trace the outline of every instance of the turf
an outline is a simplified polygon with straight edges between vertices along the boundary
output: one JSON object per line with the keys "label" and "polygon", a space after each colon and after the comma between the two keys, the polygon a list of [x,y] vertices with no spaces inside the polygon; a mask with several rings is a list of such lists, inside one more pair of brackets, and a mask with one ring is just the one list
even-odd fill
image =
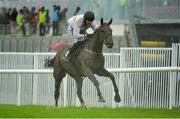
{"label": "turf", "polygon": [[113,109],[107,108],[90,108],[87,110],[85,110],[80,107],[70,107],[58,108],[43,106],[37,106],[27,105],[23,106],[9,105],[0,105],[0,118],[180,118],[180,109],[178,108],[170,110],[166,109],[152,109],[132,108],[117,108]]}

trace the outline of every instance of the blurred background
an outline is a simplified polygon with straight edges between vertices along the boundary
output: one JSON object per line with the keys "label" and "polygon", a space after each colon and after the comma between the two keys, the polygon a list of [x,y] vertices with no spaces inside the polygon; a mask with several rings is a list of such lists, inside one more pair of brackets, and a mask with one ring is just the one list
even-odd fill
{"label": "blurred background", "polygon": [[[67,19],[74,15],[81,14],[85,13],[85,11],[92,10],[95,14],[97,22],[99,23],[100,18],[104,18],[105,20],[109,20],[113,17],[113,22],[112,26],[113,31],[113,35],[116,46],[110,50],[105,48],[105,52],[119,52],[120,47],[138,47],[136,46],[145,47],[171,47],[172,43],[179,43],[179,32],[180,2],[179,0],[0,0],[0,51],[21,51],[18,47],[25,47],[32,46],[29,49],[33,49],[32,50],[23,49],[22,51],[39,51],[34,49],[41,49],[40,51],[50,51],[46,46],[50,43],[53,43],[59,40],[63,40],[68,41],[69,39],[67,32]],[[57,34],[52,34],[52,21],[53,7],[55,6],[59,7],[59,12],[61,16],[59,23],[59,30]],[[37,15],[43,7],[48,14],[46,25],[45,24],[46,29],[45,33],[42,34],[38,24],[38,17]],[[25,18],[24,17],[25,25],[25,32],[18,29],[16,17],[21,9],[23,10]],[[12,14],[15,9],[15,14],[12,19]],[[36,41],[36,44],[31,46],[28,44],[34,44]],[[37,48],[31,48],[37,46],[35,45],[39,44]],[[18,45],[14,46],[15,41]],[[24,41],[20,40],[24,38]],[[32,19],[34,20],[32,24]]]}
{"label": "blurred background", "polygon": [[122,20],[128,21],[130,16],[140,16],[155,19],[171,19],[175,20],[179,19],[180,15],[180,1],[178,0],[111,0],[62,0],[0,0],[0,6],[2,7],[11,8],[15,7],[18,9],[23,8],[21,7],[26,6],[30,8],[35,6],[37,10],[43,6],[51,11],[50,13],[52,13],[52,6],[55,5],[60,5],[61,9],[66,8],[68,8],[68,11],[67,16],[69,17],[73,15],[77,6],[81,8],[79,12],[79,13],[83,13],[88,10],[91,10],[95,12],[97,20],[98,19],[102,17],[106,19],[108,19],[112,18],[116,21],[118,22],[122,22]]}

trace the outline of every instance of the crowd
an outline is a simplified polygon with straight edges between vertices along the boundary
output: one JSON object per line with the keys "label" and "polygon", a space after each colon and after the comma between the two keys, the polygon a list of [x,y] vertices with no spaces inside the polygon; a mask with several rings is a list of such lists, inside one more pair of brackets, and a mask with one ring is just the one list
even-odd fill
{"label": "crowd", "polygon": [[[23,35],[24,36],[30,36],[35,34],[39,34],[40,36],[51,35],[55,36],[56,35],[61,35],[67,31],[67,16],[68,8],[63,8],[61,11],[61,6],[59,5],[53,5],[52,8],[53,10],[51,14],[50,13],[48,9],[47,9],[43,6],[39,9],[35,9],[37,8],[33,7],[30,9],[26,6],[22,7],[21,9],[17,10],[17,8],[8,8],[10,9],[5,8],[1,11],[0,18],[0,25],[3,25],[4,27],[4,32],[6,32],[2,34],[7,34],[15,35],[21,32]],[[74,14],[77,14],[80,9],[78,6]],[[3,30],[3,27],[2,27],[0,32],[1,35]],[[3,14],[4,11],[4,16]]]}

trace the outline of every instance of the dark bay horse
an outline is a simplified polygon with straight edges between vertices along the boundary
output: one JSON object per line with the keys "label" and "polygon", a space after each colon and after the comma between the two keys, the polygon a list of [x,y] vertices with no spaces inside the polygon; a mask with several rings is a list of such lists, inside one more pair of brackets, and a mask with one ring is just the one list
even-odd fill
{"label": "dark bay horse", "polygon": [[74,63],[66,63],[65,60],[65,55],[69,48],[65,48],[59,49],[54,58],[47,61],[46,61],[45,65],[50,66],[48,67],[53,67],[53,75],[55,79],[55,90],[54,94],[55,102],[55,106],[59,105],[58,104],[59,93],[60,85],[62,81],[66,74],[67,73],[73,78],[75,79],[77,87],[77,95],[80,101],[83,108],[87,108],[86,107],[85,103],[82,97],[82,87],[83,77],[87,77],[92,81],[96,88],[99,99],[99,102],[105,102],[99,87],[99,83],[97,79],[95,78],[94,74],[101,76],[109,77],[111,80],[114,87],[115,94],[114,99],[117,103],[121,101],[118,89],[115,81],[115,77],[104,68],[104,57],[102,53],[103,48],[103,44],[105,44],[108,48],[112,48],[114,43],[113,44],[112,33],[112,28],[111,30],[110,25],[112,22],[112,18],[108,23],[104,23],[102,17],[101,19],[101,23],[99,27],[94,31],[94,33],[90,39],[84,42],[83,46],[78,50],[78,54],[75,58],[73,62]]}

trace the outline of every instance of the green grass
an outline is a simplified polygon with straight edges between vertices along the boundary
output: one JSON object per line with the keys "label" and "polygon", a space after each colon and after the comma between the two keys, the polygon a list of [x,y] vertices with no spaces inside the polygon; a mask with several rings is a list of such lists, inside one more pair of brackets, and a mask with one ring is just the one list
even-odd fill
{"label": "green grass", "polygon": [[27,105],[23,106],[9,105],[0,105],[0,118],[180,118],[180,109],[178,108],[170,110],[166,109],[152,109],[132,108],[117,108],[113,109],[107,108],[90,108],[87,110],[85,110],[80,107],[75,107],[57,108],[55,109],[54,107],[42,106],[37,106]]}

